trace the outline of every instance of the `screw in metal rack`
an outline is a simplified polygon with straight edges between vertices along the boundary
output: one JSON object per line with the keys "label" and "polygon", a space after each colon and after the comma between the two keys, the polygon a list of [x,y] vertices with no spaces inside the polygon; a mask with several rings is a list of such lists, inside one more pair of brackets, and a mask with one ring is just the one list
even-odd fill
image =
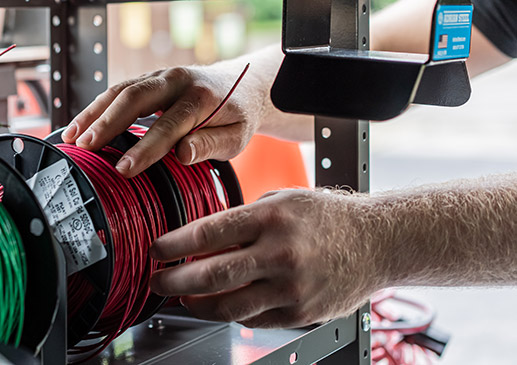
{"label": "screw in metal rack", "polygon": [[363,314],[361,320],[362,328],[364,332],[368,332],[371,328],[371,317],[370,313],[367,312]]}

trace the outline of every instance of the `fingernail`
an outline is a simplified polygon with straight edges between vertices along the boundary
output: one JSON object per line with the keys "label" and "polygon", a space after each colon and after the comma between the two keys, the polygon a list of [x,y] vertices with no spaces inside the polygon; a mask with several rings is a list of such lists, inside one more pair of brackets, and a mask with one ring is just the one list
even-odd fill
{"label": "fingernail", "polygon": [[62,136],[68,139],[73,139],[75,136],[77,132],[77,126],[75,122],[71,122],[67,128],[63,131]]}
{"label": "fingernail", "polygon": [[155,251],[157,251],[155,247],[155,243],[153,243],[149,249],[149,255],[151,258],[156,259],[157,252]]}
{"label": "fingernail", "polygon": [[179,300],[180,304],[184,307],[188,309],[188,308],[184,301],[183,297],[180,297]]}
{"label": "fingernail", "polygon": [[131,167],[132,163],[130,158],[126,156],[123,156],[119,161],[116,166],[117,171],[122,174],[128,171]]}
{"label": "fingernail", "polygon": [[80,145],[89,146],[91,143],[93,139],[93,133],[90,131],[88,130],[85,132],[77,139],[76,144]]}
{"label": "fingernail", "polygon": [[195,145],[191,142],[190,143],[191,155],[191,159],[189,164],[192,164],[194,161],[196,157],[196,149]]}

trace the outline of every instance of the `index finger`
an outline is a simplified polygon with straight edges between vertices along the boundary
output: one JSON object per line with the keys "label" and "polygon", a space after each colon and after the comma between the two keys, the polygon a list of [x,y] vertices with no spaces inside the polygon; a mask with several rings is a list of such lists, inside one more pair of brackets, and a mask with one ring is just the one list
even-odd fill
{"label": "index finger", "polygon": [[66,143],[75,143],[77,138],[97,119],[101,116],[104,112],[113,102],[122,91],[127,87],[143,80],[144,76],[138,78],[125,81],[111,87],[99,95],[83,110],[74,118],[67,128],[62,134],[63,141]]}
{"label": "index finger", "polygon": [[251,205],[234,208],[208,216],[195,221],[174,231],[168,233],[156,240],[149,251],[150,255],[157,260],[164,262],[170,262],[185,257],[213,253],[238,245],[242,245],[251,243],[257,240],[261,233],[261,214],[260,210],[256,209],[256,205]]}
{"label": "index finger", "polygon": [[126,87],[107,108],[98,119],[94,121],[80,137],[76,140],[76,144],[80,147],[90,150],[97,150],[103,147],[118,135],[124,131],[140,116],[146,116],[174,102],[181,92],[183,86],[175,82],[172,83],[164,78],[156,76]]}

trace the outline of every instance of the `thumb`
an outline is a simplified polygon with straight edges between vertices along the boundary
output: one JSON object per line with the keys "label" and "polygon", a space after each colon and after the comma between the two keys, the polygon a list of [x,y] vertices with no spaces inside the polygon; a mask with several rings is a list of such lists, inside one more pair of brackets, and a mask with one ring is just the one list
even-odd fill
{"label": "thumb", "polygon": [[223,160],[227,160],[234,157],[243,150],[251,137],[245,134],[243,123],[235,123],[219,127],[213,127],[203,128],[190,135],[183,137],[178,143],[175,148],[176,157],[181,164],[188,165],[198,163],[210,159]]}

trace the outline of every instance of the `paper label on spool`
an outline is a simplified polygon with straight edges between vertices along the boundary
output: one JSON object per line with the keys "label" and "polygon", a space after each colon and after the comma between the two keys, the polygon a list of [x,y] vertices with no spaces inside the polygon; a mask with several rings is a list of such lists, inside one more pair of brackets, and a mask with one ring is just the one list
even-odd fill
{"label": "paper label on spool", "polygon": [[70,275],[83,269],[105,258],[107,254],[104,246],[97,234],[90,216],[81,197],[79,187],[70,173],[70,169],[66,160],[62,159],[35,174],[27,183],[33,191],[43,209],[55,236],[62,248],[67,262],[67,274]]}

